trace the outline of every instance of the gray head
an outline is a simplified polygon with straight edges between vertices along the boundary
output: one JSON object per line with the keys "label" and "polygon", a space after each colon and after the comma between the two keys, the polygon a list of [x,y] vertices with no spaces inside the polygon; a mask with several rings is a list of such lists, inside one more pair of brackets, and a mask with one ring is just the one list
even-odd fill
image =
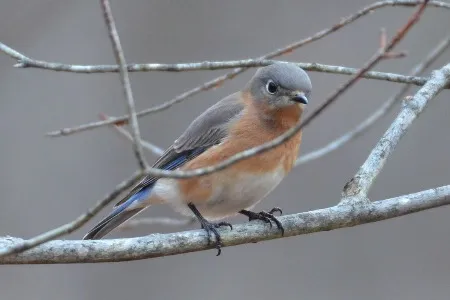
{"label": "gray head", "polygon": [[295,64],[293,63],[277,62],[265,67],[259,68],[253,77],[247,84],[246,89],[252,96],[254,100],[267,102],[270,107],[277,108],[284,107],[298,103],[303,104],[307,104],[310,96],[312,87],[310,79],[306,72]]}

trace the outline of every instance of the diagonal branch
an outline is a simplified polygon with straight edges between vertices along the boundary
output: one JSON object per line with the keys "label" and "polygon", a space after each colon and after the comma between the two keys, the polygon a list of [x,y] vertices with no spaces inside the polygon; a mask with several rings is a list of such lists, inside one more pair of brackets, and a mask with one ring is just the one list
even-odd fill
{"label": "diagonal branch", "polygon": [[86,223],[105,207],[114,200],[124,191],[130,188],[138,182],[141,178],[140,173],[136,173],[130,178],[117,185],[115,189],[104,198],[86,212],[74,220],[68,223],[47,232],[27,240],[23,240],[19,243],[15,243],[12,247],[0,249],[0,258],[13,254],[17,254],[42,244],[73,232],[82,226]]}
{"label": "diagonal branch", "polygon": [[425,108],[429,101],[435,97],[450,81],[450,63],[439,70],[433,72],[430,80],[415,94],[413,98],[405,101],[404,106],[393,123],[385,133],[371,152],[369,156],[353,178],[345,185],[343,193],[346,200],[367,198],[367,195],[373,183],[385,164],[390,155],[395,149],[400,140],[406,133],[409,128],[416,119]]}
{"label": "diagonal branch", "polygon": [[[390,111],[401,97],[405,94],[410,87],[409,85],[406,85],[394,95],[385,102],[382,106],[366,119],[353,129],[322,147],[300,156],[297,160],[295,165],[297,166],[306,163],[324,156],[340,148],[352,140],[360,136],[365,132],[370,129],[373,125]],[[410,73],[413,77],[421,73],[440,57],[443,52],[450,46],[450,36],[449,36],[439,42],[437,46],[433,48],[423,61],[413,68]]]}
{"label": "diagonal branch", "polygon": [[107,26],[108,32],[113,48],[116,60],[119,65],[120,76],[122,83],[128,111],[131,128],[131,131],[133,139],[133,149],[139,166],[141,170],[145,170],[148,166],[148,165],[143,154],[140,135],[139,128],[132,91],[129,78],[124,55],[117,30],[115,24],[110,5],[109,0],[101,0],[101,6],[103,11],[105,22]]}
{"label": "diagonal branch", "polygon": [[[154,154],[159,156],[163,154],[164,150],[161,148],[149,142],[142,139],[141,138],[141,143],[143,148]],[[128,140],[132,142],[133,142],[133,138],[129,132],[119,124],[114,124],[113,127],[117,133],[124,137]],[[111,118],[103,113],[99,114],[100,119],[105,120],[107,120]]]}
{"label": "diagonal branch", "polygon": [[[22,253],[0,258],[0,264],[55,264],[117,262],[152,258],[206,250],[214,247],[208,244],[207,234],[202,230],[195,230],[168,234],[153,234],[142,237],[122,239],[76,241],[53,241]],[[355,226],[398,217],[450,204],[450,186],[445,186],[389,199],[377,201],[364,206],[338,205],[328,208],[290,215],[283,216],[278,218],[285,229],[285,237],[295,236]],[[220,230],[224,247],[253,243],[262,241],[282,238],[276,228],[271,228],[268,224],[260,222],[251,222],[244,224],[234,225],[232,230]],[[20,239],[9,237],[0,238],[0,252],[23,242]]]}

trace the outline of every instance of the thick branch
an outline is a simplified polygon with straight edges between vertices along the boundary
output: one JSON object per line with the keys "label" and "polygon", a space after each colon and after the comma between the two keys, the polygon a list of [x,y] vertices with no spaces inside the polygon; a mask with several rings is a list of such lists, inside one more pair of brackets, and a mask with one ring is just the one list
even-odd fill
{"label": "thick branch", "polygon": [[158,225],[173,226],[181,227],[182,226],[186,226],[194,224],[197,220],[195,217],[191,218],[187,218],[179,219],[163,217],[148,217],[146,218],[142,218],[132,219],[126,222],[121,224],[118,228],[120,230],[127,230],[142,226]]}
{"label": "thick branch", "polygon": [[[180,254],[211,249],[213,245],[208,245],[208,239],[206,234],[202,229],[184,232],[165,234],[152,234],[147,236],[134,238],[87,241],[52,241],[23,253],[0,258],[0,264],[47,264],[113,262],[135,260]],[[412,194],[379,201],[360,206],[342,205],[301,213],[279,217],[285,229],[285,237],[294,236],[354,226],[393,218],[433,208],[450,204],[450,186],[445,186]],[[245,244],[274,239],[282,238],[276,228],[272,228],[267,224],[255,221],[246,224],[234,225],[232,230],[220,230],[224,246],[231,246]],[[0,238],[0,250],[22,243],[20,239],[10,237]]]}

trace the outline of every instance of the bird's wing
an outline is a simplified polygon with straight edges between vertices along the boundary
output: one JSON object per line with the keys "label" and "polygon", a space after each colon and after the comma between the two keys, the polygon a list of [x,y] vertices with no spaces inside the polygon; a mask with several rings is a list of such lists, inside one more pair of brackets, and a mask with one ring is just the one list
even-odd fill
{"label": "bird's wing", "polygon": [[[221,142],[227,136],[229,128],[229,122],[241,113],[244,107],[243,103],[240,99],[240,95],[236,93],[225,98],[209,108],[192,122],[185,131],[161,156],[154,164],[153,167],[168,170],[175,170],[202,153],[210,147]],[[149,174],[139,183],[120,201],[116,205],[116,207],[127,201],[132,196],[155,183],[158,178]]]}

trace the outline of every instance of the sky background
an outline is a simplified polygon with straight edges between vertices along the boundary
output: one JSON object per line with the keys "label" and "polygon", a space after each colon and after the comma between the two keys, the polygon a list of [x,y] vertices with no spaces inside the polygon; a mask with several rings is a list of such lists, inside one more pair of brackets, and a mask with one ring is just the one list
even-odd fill
{"label": "sky background", "polygon": [[[213,250],[170,257],[130,262],[103,264],[38,266],[1,266],[0,271],[1,299],[187,299],[290,299],[379,300],[446,299],[450,292],[450,269],[449,206],[435,209],[387,221],[345,229],[228,248],[217,258]],[[131,145],[107,127],[65,137],[52,139],[44,136],[45,132],[96,120],[98,112],[121,116],[126,110],[118,74],[77,74],[13,68],[14,60],[0,53],[0,188],[3,196],[0,214],[0,234],[28,238],[74,219],[137,169]],[[339,21],[342,17],[355,12],[372,1],[343,0],[339,1],[250,0],[242,1],[199,0],[195,1],[112,0],[112,8],[128,62],[161,62],[168,63],[211,60],[228,60],[255,57],[312,34]],[[77,64],[113,64],[114,59],[98,1],[4,0],[0,2],[0,40],[23,54],[39,59]],[[370,192],[370,199],[378,200],[448,184],[450,176],[449,135],[450,92],[446,91],[438,96],[415,123],[392,156]],[[278,188],[256,207],[260,210],[279,206],[288,214],[331,206],[337,203],[343,186],[354,174],[398,112],[398,106],[368,133],[334,153],[295,169]],[[360,67],[377,50],[381,26],[392,36],[414,10],[410,8],[388,7],[377,11],[326,38],[301,48],[282,60]],[[306,153],[341,135],[362,121],[400,88],[399,84],[377,81],[362,80],[305,130],[301,152]],[[198,114],[223,97],[242,88],[253,73],[253,69],[215,90],[202,93],[161,113],[140,119],[142,137],[164,147],[169,146]],[[410,52],[407,58],[382,62],[375,69],[388,72],[406,73],[447,34],[450,26],[450,11],[428,8],[418,24],[396,48]],[[132,73],[131,81],[137,108],[142,109],[161,103],[224,72],[203,71],[184,73]],[[309,72],[314,87],[308,111],[314,111],[348,76]],[[198,228],[196,224],[185,228],[154,226],[123,232],[114,232],[111,237],[134,236]],[[147,211],[140,216],[178,216],[167,207],[158,207]],[[67,238],[78,239],[108,211],[108,207],[93,221]],[[432,67],[437,68],[448,62],[450,55],[448,51]],[[231,223],[246,222],[246,217],[235,217]],[[148,153],[149,162],[157,158]]]}

